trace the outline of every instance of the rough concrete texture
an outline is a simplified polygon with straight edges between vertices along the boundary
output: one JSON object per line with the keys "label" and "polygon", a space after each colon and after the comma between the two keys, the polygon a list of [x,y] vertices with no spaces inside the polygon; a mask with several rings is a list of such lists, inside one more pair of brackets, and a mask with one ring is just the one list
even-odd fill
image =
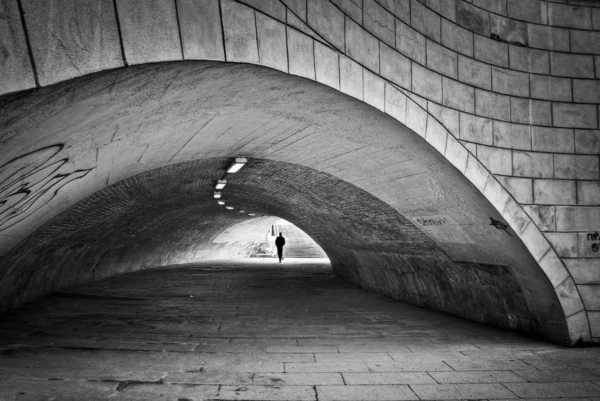
{"label": "rough concrete texture", "polygon": [[358,289],[335,277],[326,264],[302,263],[271,264],[255,260],[250,263],[189,264],[137,272],[63,290],[0,318],[0,399],[15,400],[188,400],[447,400],[483,399],[596,400],[600,395],[599,349],[568,349],[400,303]]}
{"label": "rough concrete texture", "polygon": [[2,67],[2,74],[0,74],[0,93],[9,93],[34,88],[36,84],[26,43],[25,31],[23,30],[21,17],[17,0],[0,2],[0,50],[0,64]]}
{"label": "rough concrete texture", "polygon": [[[552,288],[532,259],[527,262],[527,251],[517,243],[510,247],[503,264],[488,264],[458,260],[454,261],[417,226],[365,191],[325,174],[296,165],[252,159],[244,169],[229,179],[225,190],[226,204],[235,206],[236,210],[228,210],[218,205],[210,196],[215,178],[223,174],[228,159],[212,159],[173,165],[144,173],[113,185],[74,206],[40,228],[1,260],[3,268],[3,310],[10,308],[57,288],[134,270],[196,259],[199,251],[208,258],[224,256],[215,235],[234,222],[250,218],[242,211],[279,216],[297,224],[319,244],[330,259],[335,273],[348,281],[378,293],[416,305],[444,311],[487,324],[533,332],[563,342],[566,335],[561,310]],[[452,218],[447,215],[446,222],[439,223],[440,218],[425,217],[415,219],[425,232],[432,233]],[[41,264],[31,262],[32,255],[36,255]]]}
{"label": "rough concrete texture", "polygon": [[[577,130],[586,143],[596,144],[599,120],[598,101],[593,90],[598,83],[598,50],[596,44],[599,12],[595,2],[564,4],[538,0],[374,1],[357,2],[324,0],[268,2],[223,0],[192,3],[181,1],[157,0],[139,7],[138,3],[117,1],[115,15],[125,63],[138,63],[190,58],[208,58],[259,64],[319,81],[378,108],[407,125],[427,141],[473,182],[521,237],[527,224],[533,224],[546,238],[528,228],[531,238],[522,238],[534,256],[556,251],[548,240],[561,232],[549,222],[556,220],[556,207],[539,221],[522,211],[535,205],[536,199],[561,198],[552,193],[530,198],[532,204],[512,205],[520,194],[496,185],[507,177],[517,177],[571,182],[537,183],[537,188],[578,188],[598,180],[599,160],[591,148],[582,145],[567,149],[545,150],[525,146],[533,141],[532,133],[551,127]],[[3,46],[9,50],[0,53],[11,84],[3,87],[4,94],[31,87],[31,83],[14,72],[23,72],[27,53],[39,85],[45,86],[44,73],[62,79],[91,71],[71,69],[87,60],[103,60],[109,41],[99,40],[105,31],[114,36],[114,22],[107,7],[104,13],[87,13],[87,0],[62,1],[48,5],[50,19],[36,18],[15,6],[21,3],[9,1],[9,18],[2,20]],[[584,200],[586,208],[581,210],[594,229],[578,232],[578,252],[553,267],[564,272],[565,266],[600,264],[593,242],[579,239],[594,235],[600,223],[599,202],[591,203],[583,194],[576,193],[575,201]],[[64,48],[51,52],[35,51],[50,26]],[[468,131],[470,135],[454,140],[464,129],[460,122],[485,118],[484,132]],[[495,127],[514,123],[522,124],[503,131],[517,136],[493,143]],[[1,242],[2,249],[8,249],[29,231],[24,227]],[[95,145],[84,151],[84,159],[96,150],[100,161],[112,153],[112,147],[99,151]],[[478,145],[501,148],[495,152],[486,149],[487,160],[479,160]],[[94,30],[80,24],[89,16],[98,16],[92,19]],[[401,68],[383,64],[385,60],[402,60]],[[55,212],[52,206],[39,211],[51,217]],[[499,164],[510,153],[510,168]],[[36,150],[17,146],[20,155]],[[402,71],[386,77],[384,71]],[[395,31],[392,44],[391,20]],[[577,291],[570,295],[579,299]]]}
{"label": "rough concrete texture", "polygon": [[75,77],[106,69],[118,68],[124,65],[114,4],[112,0],[62,0],[55,2],[26,1],[22,1],[26,25],[40,28],[28,31],[32,52],[36,61],[36,68],[40,85],[46,86]]}
{"label": "rough concrete texture", "polygon": [[[62,99],[51,103],[43,96],[62,96],[48,88],[6,105],[6,111],[36,109],[24,119],[11,120],[14,131],[27,131],[31,145],[41,146],[39,151],[28,155],[7,155],[18,173],[44,177],[43,167],[67,156],[74,164],[61,166],[66,178],[46,193],[54,198],[28,202],[28,213],[5,215],[3,232],[11,235],[27,225],[33,232],[41,220],[48,222],[3,256],[2,264],[5,308],[65,285],[130,270],[188,260],[188,253],[210,239],[226,226],[247,217],[240,209],[278,216],[292,222],[313,237],[332,260],[335,271],[352,282],[399,299],[495,324],[537,331],[562,339],[561,312],[551,285],[514,232],[497,229],[489,224],[503,219],[490,203],[418,135],[364,104],[318,84],[255,67],[214,63],[189,63],[129,68],[64,86]],[[238,211],[228,211],[211,199],[214,182],[223,176],[231,147],[241,149],[250,160],[247,167],[235,174],[222,192],[227,203]],[[95,104],[94,119],[81,121],[79,104]],[[44,140],[60,140],[61,145],[40,142],[49,128],[63,135]],[[93,142],[104,144],[85,159],[78,158]],[[505,289],[507,295],[488,285],[490,281]],[[91,195],[74,205],[71,201],[85,195]],[[467,174],[479,174],[471,163]],[[89,257],[95,261],[75,269]],[[6,140],[27,141],[17,135]]]}

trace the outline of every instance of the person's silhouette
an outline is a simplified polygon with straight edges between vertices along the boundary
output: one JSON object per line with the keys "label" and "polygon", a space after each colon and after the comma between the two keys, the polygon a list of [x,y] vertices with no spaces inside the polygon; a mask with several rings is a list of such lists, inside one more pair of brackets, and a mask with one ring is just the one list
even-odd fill
{"label": "person's silhouette", "polygon": [[280,236],[276,238],[275,243],[277,250],[279,261],[280,264],[283,259],[283,248],[285,244],[285,239],[280,231],[279,235]]}

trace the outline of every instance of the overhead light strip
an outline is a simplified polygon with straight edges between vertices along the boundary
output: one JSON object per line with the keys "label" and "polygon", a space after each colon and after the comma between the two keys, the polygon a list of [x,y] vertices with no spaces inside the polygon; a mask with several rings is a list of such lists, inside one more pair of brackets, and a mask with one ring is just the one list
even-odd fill
{"label": "overhead light strip", "polygon": [[227,180],[218,180],[215,186],[215,190],[221,190],[226,186],[227,182]]}
{"label": "overhead light strip", "polygon": [[235,159],[229,166],[226,171],[227,173],[231,174],[236,173],[247,163],[247,159],[242,157],[238,157],[240,158],[235,158]]}

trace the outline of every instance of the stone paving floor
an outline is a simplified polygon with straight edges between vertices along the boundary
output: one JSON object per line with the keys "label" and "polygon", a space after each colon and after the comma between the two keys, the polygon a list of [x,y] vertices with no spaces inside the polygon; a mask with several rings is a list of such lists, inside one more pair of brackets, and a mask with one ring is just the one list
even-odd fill
{"label": "stone paving floor", "polygon": [[600,348],[568,349],[396,302],[358,289],[334,277],[326,264],[288,259],[281,266],[268,260],[185,265],[137,272],[62,291],[0,318],[0,400],[303,400],[401,400],[520,399],[600,400]]}

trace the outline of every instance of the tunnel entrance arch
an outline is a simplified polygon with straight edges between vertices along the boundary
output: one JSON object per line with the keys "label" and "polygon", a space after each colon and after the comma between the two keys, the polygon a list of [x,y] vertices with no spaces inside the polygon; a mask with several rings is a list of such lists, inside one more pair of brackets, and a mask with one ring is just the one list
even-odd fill
{"label": "tunnel entrance arch", "polygon": [[[3,263],[12,267],[17,284],[12,291],[12,299],[3,299],[4,304],[22,301],[29,295],[38,295],[58,287],[151,267],[193,261],[198,248],[206,246],[225,228],[252,218],[240,209],[282,217],[304,230],[320,245],[330,259],[333,271],[345,280],[361,287],[407,303],[449,313],[482,323],[537,334],[556,341],[565,341],[567,330],[560,305],[551,285],[537,266],[524,247],[513,240],[515,247],[506,251],[516,257],[502,265],[453,260],[424,230],[366,191],[330,175],[303,166],[262,159],[250,159],[247,166],[228,181],[227,204],[236,205],[234,210],[227,210],[212,199],[213,184],[230,162],[226,157],[179,163],[148,171],[116,183],[79,202],[38,229],[3,259]],[[31,266],[32,258],[45,264],[43,269]]]}
{"label": "tunnel entrance arch", "polygon": [[[102,0],[92,4],[85,0],[42,4],[12,0],[4,4],[5,73],[0,79],[0,93],[43,87],[97,71],[137,64],[178,60],[214,60],[258,64],[321,82],[382,110],[402,122],[429,141],[470,178],[516,230],[553,283],[565,310],[573,338],[592,340],[600,321],[596,309],[597,279],[595,270],[598,260],[585,239],[588,232],[595,232],[600,214],[596,195],[599,165],[596,136],[599,109],[585,82],[594,83],[593,56],[583,40],[572,50],[555,42],[555,35],[542,34],[557,24],[559,31],[581,39],[593,34],[586,19],[594,10],[588,5],[563,6],[539,0],[505,11],[502,17],[512,23],[493,26],[470,23],[474,14],[484,21],[495,17],[502,4],[475,4],[461,0],[447,4],[443,0],[390,2],[381,0],[359,3],[322,0],[276,1],[218,0],[195,2],[180,0],[152,0],[139,7],[133,2]],[[26,235],[26,230],[4,235],[0,249],[9,249]],[[564,6],[570,21],[547,17],[545,9]],[[564,76],[582,78],[574,88]],[[557,132],[562,140],[543,140]],[[469,150],[455,143],[459,136]],[[549,83],[561,81],[560,89]]]}
{"label": "tunnel entrance arch", "polygon": [[[244,65],[190,62],[139,66],[83,78],[6,103],[4,107],[13,118],[6,123],[11,128],[5,139],[21,145],[7,148],[5,167],[20,169],[23,163],[35,171],[46,171],[47,163],[54,165],[55,159],[66,161],[55,171],[63,179],[57,185],[51,180],[42,180],[47,189],[33,203],[40,206],[24,216],[26,223],[8,232],[3,245],[6,252],[15,244],[13,233],[25,235],[36,229],[36,219],[50,218],[68,205],[137,173],[148,174],[151,167],[174,165],[178,162],[244,154],[253,158],[293,164],[321,171],[357,186],[389,206],[425,234],[451,260],[469,266],[476,264],[495,266],[511,265],[513,258],[500,249],[509,243],[521,248],[520,236],[528,246],[528,235],[536,232],[535,226],[491,175],[467,151],[464,168],[452,169],[454,151],[445,145],[447,161],[419,135],[366,105],[322,86],[270,70]],[[524,261],[514,263],[536,267],[512,269],[526,272],[524,297],[534,301],[536,285],[557,287],[558,301],[562,303],[563,318],[579,305],[576,290],[570,287],[566,270],[551,270],[544,277],[536,261],[553,255],[551,248],[542,255],[523,253]],[[557,324],[554,319],[525,323],[518,317],[506,316],[505,327],[538,327]],[[379,291],[377,280],[382,281],[387,272],[376,278],[346,272],[349,280]],[[13,283],[24,273],[6,263],[3,283]],[[489,227],[489,218],[508,222],[514,230],[510,233]],[[554,336],[556,327],[539,329],[557,341],[568,342],[564,333]],[[448,301],[438,309],[453,312],[460,306]],[[505,205],[499,214],[485,199],[485,195],[497,209],[499,204]],[[345,257],[338,257],[338,265],[353,263]],[[575,332],[572,319],[567,321],[572,338]],[[51,157],[38,151],[56,148]],[[467,192],[465,176],[475,184]],[[20,149],[27,149],[25,162],[19,154]],[[490,322],[490,317],[479,316],[474,320]],[[277,169],[268,172],[269,177],[277,177]],[[450,143],[452,135],[446,134],[445,142]],[[25,132],[31,135],[27,138],[18,135]]]}

